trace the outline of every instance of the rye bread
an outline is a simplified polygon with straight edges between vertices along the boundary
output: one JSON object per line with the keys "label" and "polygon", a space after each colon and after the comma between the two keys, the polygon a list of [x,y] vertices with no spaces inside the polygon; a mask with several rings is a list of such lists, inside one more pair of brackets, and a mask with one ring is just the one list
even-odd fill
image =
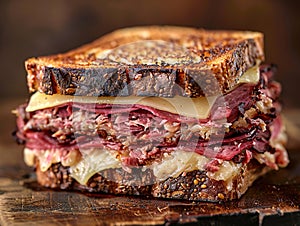
{"label": "rye bread", "polygon": [[71,190],[93,193],[104,193],[121,195],[138,195],[163,198],[192,200],[197,201],[226,201],[240,198],[252,184],[256,179],[270,170],[266,165],[259,164],[254,158],[249,163],[243,166],[240,173],[232,179],[232,188],[228,189],[227,184],[223,181],[213,180],[206,176],[206,172],[197,170],[189,172],[184,172],[176,178],[169,178],[164,181],[156,182],[153,173],[149,168],[145,172],[140,168],[135,169],[131,174],[122,169],[109,169],[101,171],[90,178],[86,185],[81,185],[74,179],[70,175],[69,167],[63,167],[60,163],[52,164],[48,171],[42,172],[40,169],[38,160],[36,160],[36,168],[37,180],[40,185],[54,189]]}
{"label": "rye bread", "polygon": [[25,63],[27,74],[27,81],[30,92],[38,91],[48,94],[57,94],[88,96],[126,96],[130,95],[143,96],[149,96],[172,97],[176,95],[194,97],[223,94],[235,86],[239,78],[247,69],[264,60],[263,45],[263,34],[259,32],[241,31],[212,31],[192,28],[165,26],[152,26],[148,27],[137,27],[118,30],[103,36],[95,41],[65,53],[28,59]]}

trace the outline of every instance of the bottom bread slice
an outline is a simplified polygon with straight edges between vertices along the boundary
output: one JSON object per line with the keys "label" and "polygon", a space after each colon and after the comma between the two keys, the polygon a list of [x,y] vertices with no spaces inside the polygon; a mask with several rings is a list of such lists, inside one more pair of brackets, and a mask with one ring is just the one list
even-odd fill
{"label": "bottom bread slice", "polygon": [[253,158],[249,163],[243,166],[239,174],[228,181],[218,181],[210,178],[206,175],[206,171],[195,170],[190,172],[184,172],[175,178],[169,178],[163,181],[156,182],[151,169],[144,170],[137,168],[129,172],[121,168],[104,170],[99,172],[90,178],[86,185],[80,184],[70,176],[70,171],[69,167],[63,167],[60,163],[52,164],[50,168],[44,172],[41,171],[38,160],[36,160],[36,171],[38,183],[46,187],[67,190],[76,190],[94,193],[105,193],[131,195],[139,195],[166,198],[205,201],[222,201],[240,198],[258,177],[268,172],[270,168],[257,162]]}

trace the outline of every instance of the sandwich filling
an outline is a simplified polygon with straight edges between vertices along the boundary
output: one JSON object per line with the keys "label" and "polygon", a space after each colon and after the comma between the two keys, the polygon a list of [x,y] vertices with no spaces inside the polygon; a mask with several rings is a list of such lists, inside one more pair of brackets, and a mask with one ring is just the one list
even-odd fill
{"label": "sandwich filling", "polygon": [[20,106],[16,111],[18,129],[16,135],[20,143],[25,143],[24,157],[27,164],[34,166],[37,159],[42,172],[47,171],[52,164],[59,163],[69,168],[71,176],[84,186],[94,174],[106,169],[122,168],[130,173],[135,167],[140,167],[146,170],[151,169],[157,181],[163,181],[170,177],[175,178],[184,172],[189,172],[194,170],[207,171],[207,176],[215,180],[227,181],[230,190],[230,180],[241,172],[242,167],[253,159],[273,169],[286,166],[289,162],[284,145],[285,141],[284,130],[279,113],[280,105],[277,100],[281,90],[279,83],[272,80],[274,69],[266,65],[253,68],[242,77],[236,87],[223,96],[192,98],[179,97],[169,98],[147,97],[122,97],[112,98],[76,97],[60,95],[50,96],[38,93],[34,94],[28,104]]}

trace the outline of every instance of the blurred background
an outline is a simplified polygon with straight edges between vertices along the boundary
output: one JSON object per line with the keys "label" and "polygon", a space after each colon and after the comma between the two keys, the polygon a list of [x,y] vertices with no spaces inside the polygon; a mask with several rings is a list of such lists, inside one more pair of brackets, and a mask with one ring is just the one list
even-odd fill
{"label": "blurred background", "polygon": [[[0,65],[1,69],[0,78],[1,87],[0,94],[1,108],[7,108],[7,111],[3,109],[0,114],[10,114],[11,107],[23,102],[27,98],[26,75],[24,68],[24,59],[34,56],[45,55],[66,51],[95,39],[104,34],[119,28],[138,25],[177,25],[199,27],[209,29],[225,29],[256,30],[265,33],[265,45],[266,61],[277,64],[279,69],[276,77],[283,85],[283,91],[282,100],[286,108],[293,108],[300,107],[299,92],[300,73],[298,67],[300,63],[300,24],[299,1],[261,0],[242,1],[238,0],[148,0],[50,0],[0,0]],[[11,115],[11,121],[0,120],[0,129],[11,126],[14,119]],[[0,136],[0,139],[11,139],[10,137],[4,138]]]}

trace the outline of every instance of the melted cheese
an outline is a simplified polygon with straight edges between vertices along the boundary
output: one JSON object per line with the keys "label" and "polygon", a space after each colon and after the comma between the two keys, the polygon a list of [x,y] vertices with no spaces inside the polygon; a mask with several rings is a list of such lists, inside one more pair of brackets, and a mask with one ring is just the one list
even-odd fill
{"label": "melted cheese", "polygon": [[153,172],[158,181],[163,181],[170,177],[176,178],[177,177],[183,172],[188,172],[196,170],[203,170],[205,165],[210,161],[207,157],[192,152],[178,151],[180,150],[172,152],[170,155],[165,156],[161,162],[153,164]]}
{"label": "melted cheese", "polygon": [[[130,104],[128,105],[138,104],[154,108],[176,114],[182,115],[188,117],[193,117],[201,119],[205,119],[207,118],[214,103],[218,96],[207,97],[189,98],[185,97],[177,96],[173,98],[151,97],[130,96],[124,97],[94,97],[76,96],[55,94],[53,95],[48,95],[37,92],[38,93],[33,94],[26,109],[26,111],[30,112],[42,109],[54,107],[60,105],[67,103],[74,102],[80,103],[103,104],[112,104],[116,105],[121,104]],[[259,79],[259,69],[256,65],[256,67],[251,68],[247,71],[244,74],[239,80],[237,84],[248,83],[257,83]]]}
{"label": "melted cheese", "polygon": [[[24,152],[24,158],[29,166],[34,166],[34,159],[38,158],[40,164],[39,166],[42,172],[48,170],[51,164],[60,162],[65,166],[70,166],[70,176],[77,180],[80,184],[85,185],[90,178],[95,174],[103,170],[110,169],[115,169],[122,168],[122,164],[111,151],[103,149],[98,149],[80,150],[81,154],[77,151],[73,151],[75,155],[81,155],[76,157],[77,161],[72,161],[71,164],[63,164],[63,158],[59,154],[60,151],[51,150],[39,151],[31,150],[25,147]],[[170,177],[175,178],[184,172],[190,172],[196,170],[205,170],[205,166],[211,159],[193,152],[189,152],[178,150],[165,155],[160,162],[155,162],[151,165],[142,166],[143,169],[152,169],[157,182],[164,181]],[[227,187],[230,188],[231,181],[235,176],[239,174],[242,164],[236,164],[230,161],[224,161],[220,166],[218,171],[214,172],[207,172],[208,177],[219,181],[220,180],[227,182]]]}
{"label": "melted cheese", "polygon": [[248,83],[254,84],[258,83],[260,77],[259,68],[258,66],[255,66],[251,68],[246,71],[239,79],[237,84]]}
{"label": "melted cheese", "polygon": [[81,160],[76,164],[71,166],[70,169],[71,174],[69,174],[81,184],[86,184],[91,177],[95,174],[103,170],[108,169],[117,168],[121,168],[121,162],[107,150],[102,150],[92,149],[87,152],[82,152],[83,155]]}

